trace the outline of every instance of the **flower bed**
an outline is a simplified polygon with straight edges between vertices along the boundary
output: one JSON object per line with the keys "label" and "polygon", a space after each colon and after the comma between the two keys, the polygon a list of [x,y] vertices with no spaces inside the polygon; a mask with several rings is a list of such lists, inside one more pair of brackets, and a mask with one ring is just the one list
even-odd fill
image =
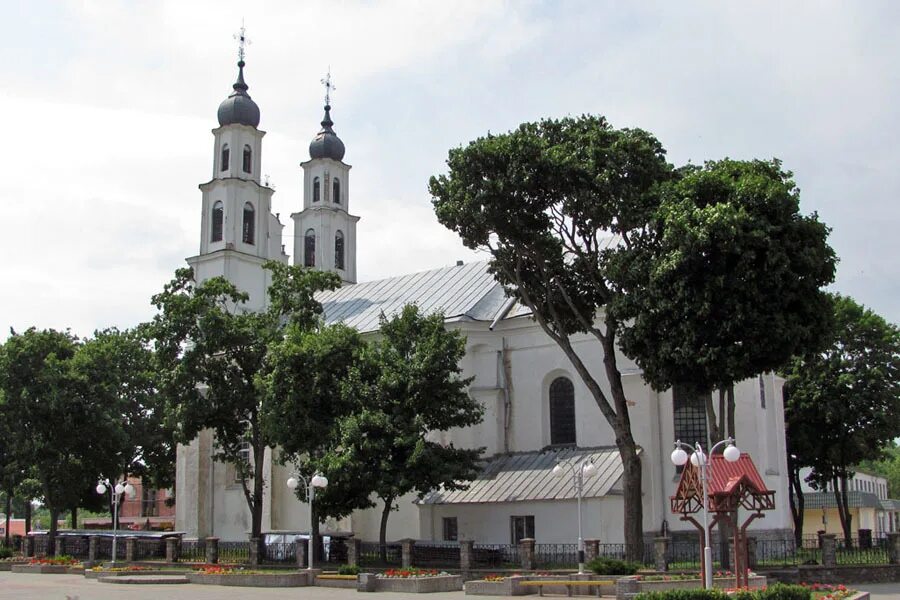
{"label": "flower bed", "polygon": [[272,573],[226,566],[206,565],[200,569],[187,575],[188,582],[197,584],[250,587],[298,587],[310,585],[307,572],[294,572]]}
{"label": "flower bed", "polygon": [[[629,588],[635,592],[641,593],[650,592],[662,592],[670,590],[682,590],[697,589],[702,587],[701,579],[697,576],[686,579],[649,579],[645,576],[638,575],[619,579],[618,583],[630,582]],[[714,589],[729,590],[736,587],[736,578],[732,576],[713,577],[713,585]],[[765,576],[751,574],[748,579],[748,589],[766,588],[767,580]],[[623,586],[617,584],[617,588]]]}
{"label": "flower bed", "polygon": [[348,589],[354,589],[357,587],[358,579],[358,575],[326,574],[318,575],[315,579],[315,585],[321,587],[339,588]]}
{"label": "flower bed", "polygon": [[96,567],[84,570],[84,576],[89,579],[96,579],[104,577],[145,576],[160,576],[183,575],[186,573],[185,569],[160,569],[146,566],[131,565],[120,567]]}
{"label": "flower bed", "polygon": [[15,573],[50,574],[67,574],[73,572],[80,574],[83,569],[78,560],[65,555],[56,557],[45,557],[33,558],[24,563],[13,564],[10,570]]}
{"label": "flower bed", "polygon": [[857,591],[848,588],[841,584],[836,585],[830,584],[823,584],[815,583],[811,584],[801,583],[800,585],[810,590],[813,594],[813,600],[844,600],[852,598],[857,595]]}
{"label": "flower bed", "polygon": [[381,574],[376,575],[365,573],[359,575],[358,591],[380,592],[423,593],[458,591],[463,589],[461,575],[452,575],[434,570],[426,570],[414,568],[407,568],[403,569],[390,569]]}

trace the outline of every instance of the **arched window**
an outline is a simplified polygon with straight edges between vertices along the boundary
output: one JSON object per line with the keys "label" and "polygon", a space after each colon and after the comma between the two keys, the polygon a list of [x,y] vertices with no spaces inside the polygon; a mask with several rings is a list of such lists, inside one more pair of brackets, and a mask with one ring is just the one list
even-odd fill
{"label": "arched window", "polygon": [[305,234],[304,239],[304,267],[315,267],[315,245],[316,247],[315,232],[313,229],[308,229]]}
{"label": "arched window", "polygon": [[344,235],[339,229],[335,235],[334,249],[335,253],[335,268],[337,269],[344,270]]}
{"label": "arched window", "polygon": [[222,201],[216,201],[213,206],[212,212],[211,233],[210,242],[216,242],[221,241],[223,236],[224,208]]}
{"label": "arched window", "polygon": [[340,188],[340,184],[339,179],[335,178],[333,180],[333,201],[336,205],[341,203]]}
{"label": "arched window", "polygon": [[558,377],[551,384],[549,390],[550,440],[551,445],[576,445],[574,389],[573,383],[567,377]]}
{"label": "arched window", "polygon": [[244,205],[243,216],[242,239],[244,243],[252,245],[255,239],[255,212],[253,206],[249,202]]}
{"label": "arched window", "polygon": [[314,177],[313,182],[313,202],[320,202],[320,182],[319,177]]}
{"label": "arched window", "polygon": [[220,171],[227,171],[229,167],[230,150],[228,144],[224,144],[221,150]]}
{"label": "arched window", "polygon": [[252,173],[252,151],[250,145],[245,145],[243,151],[243,171],[246,173]]}

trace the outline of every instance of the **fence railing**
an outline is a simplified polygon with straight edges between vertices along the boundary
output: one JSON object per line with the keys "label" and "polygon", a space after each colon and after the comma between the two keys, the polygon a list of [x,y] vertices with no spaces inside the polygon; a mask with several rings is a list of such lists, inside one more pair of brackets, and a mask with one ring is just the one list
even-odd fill
{"label": "fence railing", "polygon": [[[793,539],[759,539],[756,544],[756,564],[760,567],[772,567],[793,566],[817,553],[817,549],[809,549],[801,548],[798,550]],[[801,558],[805,553],[809,553],[807,558]]]}
{"label": "fence railing", "polygon": [[367,566],[374,567],[398,567],[402,565],[402,546],[399,544],[386,544],[382,545],[379,543],[361,542],[360,549],[359,563],[361,567]]}
{"label": "fence railing", "polygon": [[460,563],[460,549],[458,543],[454,542],[420,542],[413,545],[412,560],[412,565],[419,567],[458,567]]}
{"label": "fence railing", "polygon": [[206,562],[206,543],[205,539],[200,539],[198,540],[182,540],[180,547],[180,560],[187,562]]}
{"label": "fence railing", "polygon": [[535,543],[534,562],[536,568],[560,568],[577,566],[578,563],[577,544],[539,544]]}
{"label": "fence railing", "polygon": [[510,544],[473,544],[473,550],[472,563],[475,568],[518,568],[520,564],[519,550],[518,545]]}
{"label": "fence railing", "polygon": [[220,562],[233,563],[245,563],[249,562],[250,546],[250,541],[218,541],[218,554]]}

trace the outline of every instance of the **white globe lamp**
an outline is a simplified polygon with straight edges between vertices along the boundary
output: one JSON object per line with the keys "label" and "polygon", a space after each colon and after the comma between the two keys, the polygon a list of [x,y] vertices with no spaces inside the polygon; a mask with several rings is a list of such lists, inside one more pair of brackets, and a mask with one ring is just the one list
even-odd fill
{"label": "white globe lamp", "polygon": [[671,462],[675,465],[680,467],[685,465],[688,459],[688,455],[683,449],[679,447],[674,450],[671,454]]}
{"label": "white globe lamp", "polygon": [[741,458],[741,453],[739,449],[733,444],[729,444],[725,449],[723,453],[725,460],[732,463],[737,461]]}

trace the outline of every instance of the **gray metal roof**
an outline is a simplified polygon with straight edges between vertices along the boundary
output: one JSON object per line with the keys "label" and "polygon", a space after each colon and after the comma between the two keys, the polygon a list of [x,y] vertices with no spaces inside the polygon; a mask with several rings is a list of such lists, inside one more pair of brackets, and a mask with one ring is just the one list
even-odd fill
{"label": "gray metal roof", "polygon": [[891,511],[900,511],[900,500],[896,499],[883,499],[880,501],[882,510]]}
{"label": "gray metal roof", "polygon": [[[834,492],[807,492],[803,494],[804,498],[804,509],[838,508],[834,496]],[[853,508],[865,507],[868,508],[881,508],[881,502],[874,493],[855,491],[851,491],[847,493],[848,499],[848,507]]]}
{"label": "gray metal roof", "polygon": [[440,489],[430,493],[419,502],[423,504],[447,504],[515,502],[545,500],[571,500],[576,498],[571,472],[567,469],[564,477],[555,477],[551,471],[559,461],[589,457],[598,470],[594,476],[584,481],[583,498],[596,498],[606,496],[622,476],[623,468],[617,449],[613,447],[574,449],[576,448],[551,449],[535,452],[499,455],[487,460],[482,472],[477,479],[471,482],[467,490],[451,491]]}
{"label": "gray metal roof", "polygon": [[[341,322],[362,332],[376,331],[379,327],[379,316],[383,313],[389,318],[400,311],[405,304],[415,303],[426,315],[441,311],[448,322],[464,320],[489,321],[499,312],[505,301],[503,289],[488,271],[488,262],[474,262],[466,264],[373,281],[346,285],[336,290],[318,294],[317,299],[322,303],[326,322],[330,324]],[[522,315],[522,310],[514,308],[508,316]]]}

